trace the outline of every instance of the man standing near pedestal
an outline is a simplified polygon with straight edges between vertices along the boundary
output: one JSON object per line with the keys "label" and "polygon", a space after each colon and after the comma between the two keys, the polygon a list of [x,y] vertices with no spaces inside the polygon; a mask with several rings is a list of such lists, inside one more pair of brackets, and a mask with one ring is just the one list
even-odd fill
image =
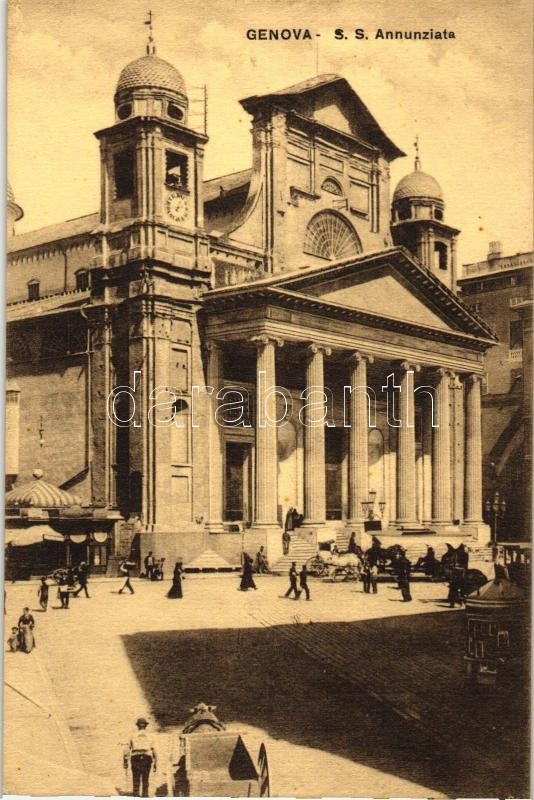
{"label": "man standing near pedestal", "polygon": [[[149,797],[149,779],[151,768],[155,772],[157,768],[157,760],[155,748],[152,738],[146,730],[149,723],[145,718],[139,718],[136,723],[137,730],[134,733],[129,741],[124,753],[123,760],[123,764],[125,771],[129,764],[132,772],[133,796]],[[138,792],[142,788],[142,795]]]}

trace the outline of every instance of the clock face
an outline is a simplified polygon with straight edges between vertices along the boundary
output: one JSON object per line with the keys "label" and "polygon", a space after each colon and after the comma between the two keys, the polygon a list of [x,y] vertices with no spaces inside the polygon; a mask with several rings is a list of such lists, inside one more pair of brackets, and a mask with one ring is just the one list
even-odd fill
{"label": "clock face", "polygon": [[168,195],[166,206],[169,217],[175,221],[180,222],[186,219],[189,210],[188,205],[188,201],[186,197],[178,192],[173,192]]}

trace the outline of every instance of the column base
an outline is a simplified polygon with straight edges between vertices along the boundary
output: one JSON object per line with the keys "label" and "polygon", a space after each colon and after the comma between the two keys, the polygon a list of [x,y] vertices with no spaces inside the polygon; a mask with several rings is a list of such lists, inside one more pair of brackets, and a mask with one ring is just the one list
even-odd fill
{"label": "column base", "polygon": [[206,523],[205,528],[206,531],[211,534],[224,533],[225,531],[224,525],[221,520],[217,522],[210,522]]}
{"label": "column base", "polygon": [[473,521],[467,520],[462,522],[460,528],[463,536],[468,536],[479,543],[481,546],[490,545],[492,537],[490,526],[482,521]]}

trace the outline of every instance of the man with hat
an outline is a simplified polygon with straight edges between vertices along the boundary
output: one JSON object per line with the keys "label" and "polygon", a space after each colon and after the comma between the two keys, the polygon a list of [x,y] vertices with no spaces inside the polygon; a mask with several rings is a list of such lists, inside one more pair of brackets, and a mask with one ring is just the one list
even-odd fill
{"label": "man with hat", "polygon": [[[157,765],[157,759],[152,737],[146,730],[149,723],[146,719],[141,717],[136,722],[137,729],[130,739],[124,753],[123,760],[123,764],[125,771],[130,763],[132,773],[133,789],[133,796],[149,797],[149,778],[151,767],[156,771]],[[138,792],[142,783],[142,795]]]}

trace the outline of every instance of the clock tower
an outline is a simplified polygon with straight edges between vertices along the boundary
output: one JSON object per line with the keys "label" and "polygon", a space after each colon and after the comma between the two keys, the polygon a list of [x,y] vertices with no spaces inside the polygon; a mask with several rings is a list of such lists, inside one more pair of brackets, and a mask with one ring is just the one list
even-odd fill
{"label": "clock tower", "polygon": [[100,142],[101,164],[101,209],[100,226],[102,249],[101,267],[111,267],[147,257],[195,270],[207,268],[207,238],[203,233],[203,157],[207,136],[188,126],[188,99],[184,80],[176,68],[156,55],[155,46],[150,34],[146,54],[130,63],[121,71],[114,96],[115,125],[95,133]]}
{"label": "clock tower", "polygon": [[[95,396],[102,400],[94,405],[92,423],[94,442],[92,472],[97,500],[116,503],[124,517],[139,515],[144,533],[165,535],[175,530],[177,518],[182,528],[195,527],[191,504],[198,489],[193,483],[193,446],[191,426],[185,423],[192,409],[192,386],[204,384],[197,318],[200,292],[210,285],[211,267],[208,238],[203,220],[203,157],[207,136],[188,125],[188,98],[184,79],[175,67],[157,55],[151,33],[145,55],[129,63],[120,73],[114,97],[115,124],[96,133],[100,146],[101,180],[100,221],[94,232],[96,252],[91,278],[91,301],[85,308],[91,343],[91,379]],[[118,422],[101,411],[111,394],[117,389]],[[152,419],[150,409],[156,401],[166,407],[171,422]],[[178,419],[172,424],[172,411]]]}

